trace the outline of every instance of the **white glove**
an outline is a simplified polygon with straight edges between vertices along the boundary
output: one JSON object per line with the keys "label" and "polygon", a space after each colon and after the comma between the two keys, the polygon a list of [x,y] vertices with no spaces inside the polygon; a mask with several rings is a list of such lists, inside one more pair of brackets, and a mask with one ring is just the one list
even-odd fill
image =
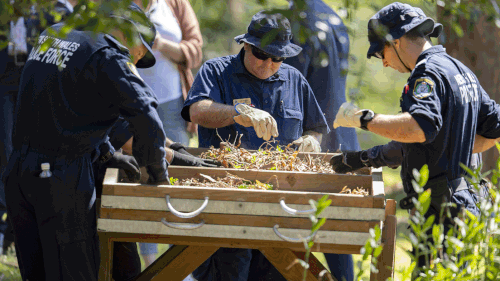
{"label": "white glove", "polygon": [[353,104],[348,102],[344,102],[341,106],[337,114],[333,124],[334,129],[341,127],[352,127],[359,128],[361,125],[360,117],[361,118],[363,114],[363,111]]}
{"label": "white glove", "polygon": [[309,135],[305,135],[294,141],[293,140],[292,144],[300,145],[299,146],[298,150],[301,152],[313,152],[317,153],[321,152],[321,149],[320,144],[317,139],[313,136]]}
{"label": "white glove", "polygon": [[255,130],[258,137],[263,139],[267,141],[270,140],[271,136],[278,137],[279,135],[276,121],[270,114],[265,111],[251,107],[245,104],[240,103],[235,106],[236,112],[240,114],[234,117],[235,122],[245,127],[249,127],[253,126]]}

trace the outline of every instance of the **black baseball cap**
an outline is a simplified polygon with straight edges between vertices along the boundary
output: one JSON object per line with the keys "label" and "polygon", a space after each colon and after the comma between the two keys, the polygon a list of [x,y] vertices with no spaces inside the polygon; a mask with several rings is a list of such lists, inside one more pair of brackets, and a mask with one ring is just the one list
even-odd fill
{"label": "black baseball cap", "polygon": [[419,8],[397,2],[395,2],[386,6],[376,13],[368,22],[368,37],[370,44],[367,54],[367,58],[371,58],[376,53],[382,51],[387,41],[398,39],[408,32],[417,28],[419,29],[422,35],[432,37],[438,37],[443,28],[442,24],[436,22],[431,18],[426,16],[424,12]]}
{"label": "black baseball cap", "polygon": [[128,21],[133,24],[140,37],[140,39],[148,51],[136,64],[136,68],[148,68],[153,66],[157,62],[153,54],[152,47],[154,43],[156,35],[156,30],[154,25],[149,19],[142,9],[136,4],[132,2],[127,8],[124,13],[118,14],[114,13],[111,17],[117,17],[122,18]]}

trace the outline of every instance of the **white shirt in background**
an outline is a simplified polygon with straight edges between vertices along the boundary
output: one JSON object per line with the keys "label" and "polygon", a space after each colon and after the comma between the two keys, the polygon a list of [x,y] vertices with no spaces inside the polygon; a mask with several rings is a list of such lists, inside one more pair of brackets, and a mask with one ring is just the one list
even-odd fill
{"label": "white shirt in background", "polygon": [[[153,50],[153,54],[157,61],[153,67],[145,69],[138,69],[139,72],[144,81],[151,87],[158,98],[159,104],[174,100],[180,98],[182,94],[180,75],[177,65],[161,54],[160,50]],[[160,0],[151,6],[149,13],[149,17],[160,36],[173,42],[178,43],[182,40],[182,32],[178,23],[173,13],[165,0]]]}

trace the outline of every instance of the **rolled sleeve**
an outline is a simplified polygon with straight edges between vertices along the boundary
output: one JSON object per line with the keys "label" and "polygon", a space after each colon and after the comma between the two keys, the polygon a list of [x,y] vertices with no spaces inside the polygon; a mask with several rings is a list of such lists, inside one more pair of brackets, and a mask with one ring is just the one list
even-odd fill
{"label": "rolled sleeve", "polygon": [[191,118],[189,114],[189,107],[193,104],[199,101],[206,99],[210,99],[216,102],[223,103],[221,99],[221,90],[218,81],[217,74],[212,64],[206,63],[201,66],[198,72],[191,88],[186,99],[182,110],[181,115],[186,121],[191,122]]}
{"label": "rolled sleeve", "polygon": [[441,108],[440,91],[439,86],[431,76],[420,76],[422,77],[412,78],[408,84],[408,89],[402,92],[401,107],[403,112],[407,112],[411,114],[425,134],[426,141],[423,143],[430,143],[435,139],[442,127],[443,121],[441,113]]}
{"label": "rolled sleeve", "polygon": [[108,51],[99,73],[98,80],[99,85],[104,85],[100,91],[101,95],[117,108],[120,114],[130,125],[130,131],[134,137],[133,150],[134,155],[141,166],[160,162],[165,156],[165,145],[166,139],[162,124],[156,110],[158,103],[157,99],[150,87],[146,85],[129,59],[125,54],[119,53],[112,50]]}
{"label": "rolled sleeve", "polygon": [[314,131],[320,133],[324,135],[329,134],[330,130],[325,117],[314,95],[310,86],[302,75],[302,90],[304,94],[304,113],[303,131]]}

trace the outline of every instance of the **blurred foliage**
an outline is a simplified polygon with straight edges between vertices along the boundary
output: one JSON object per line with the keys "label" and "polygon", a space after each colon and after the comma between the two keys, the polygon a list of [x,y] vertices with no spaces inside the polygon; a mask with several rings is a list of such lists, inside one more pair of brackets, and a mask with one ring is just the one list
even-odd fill
{"label": "blurred foliage", "polygon": [[[346,94],[349,99],[363,108],[371,108],[376,112],[394,114],[399,111],[399,97],[409,74],[401,74],[392,69],[386,69],[378,59],[366,60],[366,52],[369,46],[367,38],[367,22],[379,9],[393,2],[389,0],[322,0],[338,13],[348,28],[350,43],[349,67]],[[204,41],[203,52],[204,60],[236,53],[242,48],[234,40],[235,36],[245,33],[252,16],[262,9],[280,11],[288,17],[295,29],[294,23],[299,22],[300,10],[292,12],[288,10],[289,4],[288,0],[190,0],[199,21]],[[107,16],[113,11],[119,14],[132,0],[112,0],[97,2],[81,0],[74,10],[76,11],[65,20],[66,27],[56,36],[63,36],[73,28],[105,32],[118,28],[123,31],[127,40],[136,40],[129,23],[118,18],[111,18]],[[458,22],[466,18],[470,27],[480,13],[484,13],[500,27],[500,19],[496,0],[410,0],[402,2],[422,8],[428,17],[436,18],[437,6],[445,10],[447,24],[451,24],[457,35],[465,34]],[[34,14],[49,14],[56,23],[62,17],[53,9],[56,1],[36,0],[14,0],[12,5],[10,1],[0,1],[0,49],[5,46],[8,33],[9,22],[21,15],[32,18]],[[387,139],[371,134],[359,133],[362,147],[386,143]],[[294,34],[299,34],[299,41],[304,40],[311,36],[318,36],[307,30],[301,30]],[[40,31],[48,24],[44,17],[40,17]],[[295,0],[295,6],[303,7],[306,0]],[[144,7],[149,0],[143,0]]]}

